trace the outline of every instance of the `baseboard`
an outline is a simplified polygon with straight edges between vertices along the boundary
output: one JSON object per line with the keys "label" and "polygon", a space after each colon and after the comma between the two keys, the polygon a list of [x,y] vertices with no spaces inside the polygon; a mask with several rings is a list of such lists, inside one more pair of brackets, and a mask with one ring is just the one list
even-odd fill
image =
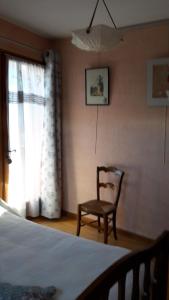
{"label": "baseboard", "polygon": [[77,214],[73,213],[63,210],[62,211],[62,216],[71,217],[69,218],[76,219],[77,218]]}
{"label": "baseboard", "polygon": [[[153,242],[153,239],[149,238],[148,238],[139,234],[137,234],[133,232],[131,232],[121,228],[117,228],[117,230],[119,233],[127,235],[127,236],[135,239],[139,239],[149,242],[147,243],[151,242],[149,243]],[[68,217],[72,219],[77,219],[77,214],[73,213],[63,210],[62,212],[62,216],[64,216]],[[84,218],[88,221],[86,222],[90,222],[93,220],[90,218],[86,217]]]}
{"label": "baseboard", "polygon": [[154,240],[145,236],[139,234],[133,233],[135,232],[128,231],[124,229],[120,228],[117,228],[118,232],[123,234],[127,234],[127,235],[136,239],[141,239],[148,242],[149,243],[153,242]]}

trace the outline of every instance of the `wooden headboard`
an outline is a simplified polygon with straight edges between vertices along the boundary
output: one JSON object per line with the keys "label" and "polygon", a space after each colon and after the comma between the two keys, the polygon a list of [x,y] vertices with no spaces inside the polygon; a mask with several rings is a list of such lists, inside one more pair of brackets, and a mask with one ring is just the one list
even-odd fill
{"label": "wooden headboard", "polygon": [[[133,252],[123,257],[116,262],[112,265],[95,280],[76,300],[107,300],[109,295],[109,291],[112,286],[116,283],[118,283],[118,300],[125,300],[125,288],[126,276],[129,271],[133,272],[132,292],[132,296],[131,300],[136,300],[140,299],[145,300],[167,300],[168,267],[169,249],[169,231],[165,231],[151,246],[145,249],[138,251]],[[143,277],[143,291],[140,291],[139,281],[139,277],[140,273],[139,271],[142,264],[145,266]]]}

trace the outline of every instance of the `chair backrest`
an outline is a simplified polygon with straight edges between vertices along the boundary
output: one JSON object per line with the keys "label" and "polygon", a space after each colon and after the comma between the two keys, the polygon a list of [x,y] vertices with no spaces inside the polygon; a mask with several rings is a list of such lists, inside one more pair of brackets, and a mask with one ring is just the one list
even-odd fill
{"label": "chair backrest", "polygon": [[[124,175],[124,171],[112,166],[107,167],[103,166],[98,166],[97,169],[97,199],[99,202],[100,198],[100,189],[103,188],[108,188],[112,189],[113,192],[114,190],[114,199],[113,204],[114,202],[115,207],[117,207],[119,201],[121,190],[122,182]],[[101,182],[100,177],[101,177],[100,174],[101,172],[110,173],[114,176],[111,177],[111,181],[107,182]]]}

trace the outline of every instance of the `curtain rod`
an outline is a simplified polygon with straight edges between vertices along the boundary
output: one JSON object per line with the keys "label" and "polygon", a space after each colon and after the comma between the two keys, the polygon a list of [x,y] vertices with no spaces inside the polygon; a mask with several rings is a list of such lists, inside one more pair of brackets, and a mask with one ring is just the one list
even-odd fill
{"label": "curtain rod", "polygon": [[2,40],[14,43],[15,44],[24,48],[28,48],[34,51],[35,52],[41,53],[43,50],[38,49],[31,46],[17,41],[12,39],[1,36],[0,35],[0,40]]}

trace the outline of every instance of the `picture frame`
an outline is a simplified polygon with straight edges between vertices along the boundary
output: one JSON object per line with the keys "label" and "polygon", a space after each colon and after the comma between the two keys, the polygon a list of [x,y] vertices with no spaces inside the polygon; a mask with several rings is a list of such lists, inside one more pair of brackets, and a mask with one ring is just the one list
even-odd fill
{"label": "picture frame", "polygon": [[156,59],[148,61],[147,64],[147,101],[149,106],[160,106],[158,107],[165,106],[169,106],[169,58],[159,58],[161,59]]}
{"label": "picture frame", "polygon": [[107,67],[99,67],[97,68],[91,68],[85,69],[85,87],[86,101],[86,105],[109,105],[109,68]]}

